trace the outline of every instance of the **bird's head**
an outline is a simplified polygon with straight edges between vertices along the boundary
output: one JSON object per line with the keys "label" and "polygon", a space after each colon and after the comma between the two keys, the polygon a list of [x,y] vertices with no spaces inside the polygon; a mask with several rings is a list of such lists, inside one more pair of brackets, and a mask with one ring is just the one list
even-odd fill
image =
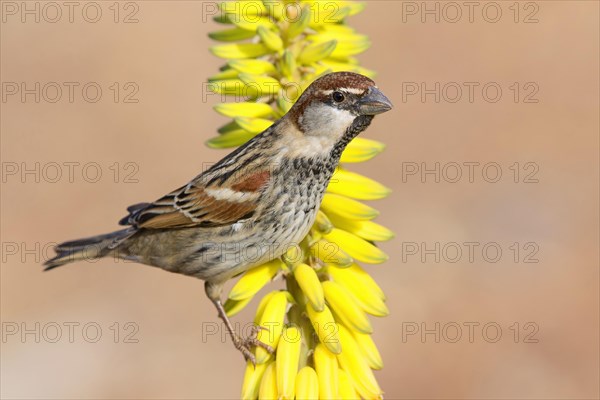
{"label": "bird's head", "polygon": [[376,86],[374,81],[360,74],[349,72],[335,72],[323,76],[314,81],[304,92],[289,112],[289,116],[301,133],[307,138],[318,140],[325,148],[339,144],[344,145],[361,132],[366,129],[375,115],[388,111],[392,108],[391,102]]}

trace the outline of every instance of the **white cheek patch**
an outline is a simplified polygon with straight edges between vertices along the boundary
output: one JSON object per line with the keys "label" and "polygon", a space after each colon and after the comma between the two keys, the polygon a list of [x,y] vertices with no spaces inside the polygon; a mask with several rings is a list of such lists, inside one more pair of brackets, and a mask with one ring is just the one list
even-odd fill
{"label": "white cheek patch", "polygon": [[317,105],[308,107],[302,120],[303,128],[304,133],[308,136],[318,136],[330,138],[336,140],[342,136],[355,119],[355,116],[349,111],[325,105]]}
{"label": "white cheek patch", "polygon": [[322,103],[315,103],[307,107],[302,117],[298,121],[301,127],[301,133],[295,137],[293,145],[289,146],[286,156],[299,156],[303,157],[312,156],[320,154],[328,154],[350,126],[356,117],[346,110],[341,110]]}
{"label": "white cheek patch", "polygon": [[332,128],[335,127],[339,128],[343,126],[343,132],[340,132],[343,134],[346,130],[353,122],[356,116],[351,113],[350,111],[341,109],[337,109],[329,106],[330,120],[329,124]]}

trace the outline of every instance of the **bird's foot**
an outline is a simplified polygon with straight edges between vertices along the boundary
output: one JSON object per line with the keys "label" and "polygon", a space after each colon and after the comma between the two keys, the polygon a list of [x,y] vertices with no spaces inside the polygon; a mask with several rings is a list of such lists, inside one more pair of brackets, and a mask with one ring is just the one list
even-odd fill
{"label": "bird's foot", "polygon": [[233,341],[235,348],[239,350],[243,355],[246,361],[250,361],[254,365],[256,365],[256,359],[251,349],[255,347],[260,347],[264,349],[268,352],[272,354],[275,350],[271,346],[260,341],[257,337],[258,333],[262,330],[268,331],[268,329],[260,326],[254,325],[252,328],[250,335],[244,338],[235,334]]}

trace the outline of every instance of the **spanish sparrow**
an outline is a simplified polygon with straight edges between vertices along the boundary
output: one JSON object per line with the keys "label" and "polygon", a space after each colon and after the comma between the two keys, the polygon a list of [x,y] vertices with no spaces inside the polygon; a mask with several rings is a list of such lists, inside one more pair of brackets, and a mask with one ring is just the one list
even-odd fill
{"label": "spanish sparrow", "polygon": [[161,268],[168,271],[196,277],[205,281],[206,294],[216,307],[235,345],[247,359],[255,361],[250,349],[253,344],[273,350],[253,337],[243,339],[236,335],[221,303],[222,286],[227,280],[251,268],[281,256],[289,247],[299,243],[307,234],[314,221],[324,193],[346,145],[356,136],[368,127],[375,115],[390,110],[393,106],[369,78],[355,73],[337,72],[320,77],[308,87],[288,113],[263,132],[181,187],[151,203],[141,203],[128,207],[129,214],[119,222],[127,228],[110,233],[63,243],[54,247],[57,255],[45,263],[47,270],[78,260],[111,256]]}

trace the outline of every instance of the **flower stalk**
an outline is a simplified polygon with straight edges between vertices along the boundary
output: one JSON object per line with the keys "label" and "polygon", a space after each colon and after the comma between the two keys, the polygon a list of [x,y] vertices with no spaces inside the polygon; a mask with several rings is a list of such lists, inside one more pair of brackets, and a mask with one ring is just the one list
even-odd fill
{"label": "flower stalk", "polygon": [[[328,187],[315,223],[306,238],[280,258],[247,271],[232,288],[225,305],[228,315],[233,316],[247,306],[260,290],[281,276],[286,288],[269,291],[259,302],[254,322],[265,328],[258,333],[258,339],[276,349],[272,355],[259,346],[255,351],[257,365],[247,364],[241,395],[243,399],[285,399],[382,398],[382,392],[372,371],[383,368],[381,356],[371,336],[373,332],[369,316],[382,317],[389,314],[382,290],[358,263],[379,264],[387,260],[387,255],[373,243],[392,239],[393,232],[372,220],[380,213],[360,200],[374,200],[386,197],[391,191],[383,185],[347,169],[350,164],[368,161],[384,150],[384,144],[371,139],[355,138],[347,147]],[[220,15],[213,19],[224,27],[208,36],[221,43],[211,47],[211,53],[227,61],[218,73],[210,78],[210,90],[223,96],[233,96],[244,101],[222,103],[215,106],[217,113],[232,119],[218,130],[219,135],[206,142],[212,148],[227,148],[239,146],[267,128],[288,111],[306,87],[319,76],[329,72],[350,71],[372,77],[375,73],[359,65],[355,56],[367,50],[370,44],[368,37],[358,33],[347,24],[347,19],[364,10],[364,3],[352,1],[298,1],[246,0],[220,3]]]}

